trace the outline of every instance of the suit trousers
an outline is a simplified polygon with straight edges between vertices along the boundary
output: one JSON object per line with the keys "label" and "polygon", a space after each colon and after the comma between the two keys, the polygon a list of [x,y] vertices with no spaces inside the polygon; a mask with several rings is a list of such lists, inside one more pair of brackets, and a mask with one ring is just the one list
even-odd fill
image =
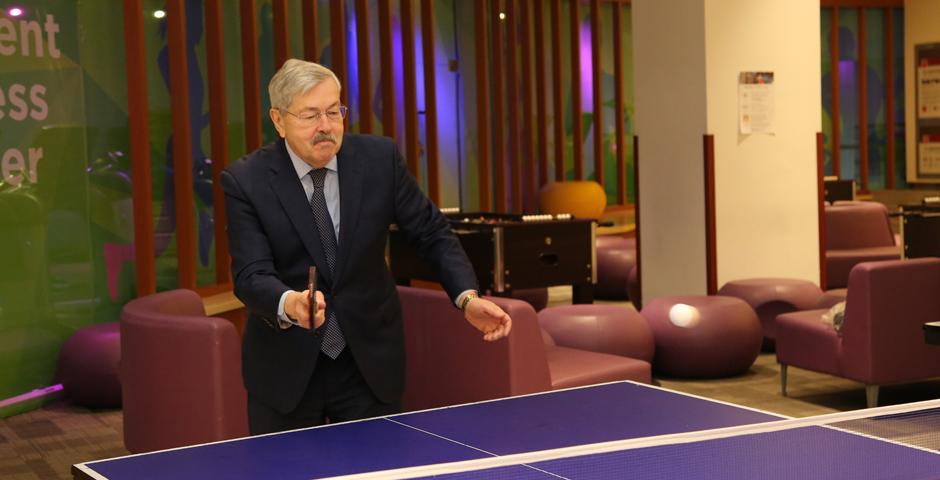
{"label": "suit trousers", "polygon": [[314,426],[393,414],[401,411],[401,402],[384,403],[377,399],[361,375],[354,359],[346,347],[335,360],[320,351],[316,367],[305,392],[298,406],[292,411],[284,414],[256,400],[249,393],[248,404],[249,429],[251,436]]}

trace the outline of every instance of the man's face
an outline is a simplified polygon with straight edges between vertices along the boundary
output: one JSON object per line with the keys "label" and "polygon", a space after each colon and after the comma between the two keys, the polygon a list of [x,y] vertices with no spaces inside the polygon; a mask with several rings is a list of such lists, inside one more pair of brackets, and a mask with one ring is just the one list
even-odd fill
{"label": "man's face", "polygon": [[[339,150],[343,139],[344,127],[344,119],[330,120],[325,113],[332,110],[338,110],[340,106],[340,89],[333,80],[327,78],[305,93],[294,98],[288,109],[289,113],[274,108],[270,109],[270,116],[280,136],[285,139],[293,151],[314,168],[320,168],[326,165]],[[321,114],[317,120],[302,119],[318,113]]]}

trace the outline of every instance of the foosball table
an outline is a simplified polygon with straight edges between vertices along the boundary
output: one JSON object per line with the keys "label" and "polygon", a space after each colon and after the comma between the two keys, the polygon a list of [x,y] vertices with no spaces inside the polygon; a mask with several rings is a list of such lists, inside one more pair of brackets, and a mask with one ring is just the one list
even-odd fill
{"label": "foosball table", "polygon": [[[481,291],[495,296],[509,296],[513,290],[571,284],[574,303],[591,303],[593,299],[593,286],[596,282],[596,224],[594,220],[572,218],[566,215],[528,215],[485,213],[444,213],[461,242],[475,270]],[[390,231],[388,244],[390,268],[398,283],[407,285],[412,280],[437,281],[437,277],[432,268],[420,258],[403,233],[394,226]]]}

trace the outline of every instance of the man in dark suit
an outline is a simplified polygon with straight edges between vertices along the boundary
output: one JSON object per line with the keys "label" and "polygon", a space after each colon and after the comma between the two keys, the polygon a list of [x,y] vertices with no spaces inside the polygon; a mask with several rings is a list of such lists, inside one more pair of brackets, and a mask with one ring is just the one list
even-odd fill
{"label": "man in dark suit", "polygon": [[[248,396],[250,433],[256,434],[386,414],[400,410],[400,397],[404,387],[404,346],[401,307],[393,279],[384,260],[387,229],[394,222],[414,242],[425,259],[433,264],[446,291],[488,342],[509,335],[512,319],[496,305],[478,296],[474,270],[445,218],[421,191],[391,139],[343,133],[346,108],[340,104],[340,83],[331,71],[317,64],[291,59],[270,80],[271,118],[281,138],[229,166],[221,177],[226,203],[235,294],[249,310],[243,341],[243,374]],[[316,312],[312,317],[306,276],[311,265],[317,266]]]}

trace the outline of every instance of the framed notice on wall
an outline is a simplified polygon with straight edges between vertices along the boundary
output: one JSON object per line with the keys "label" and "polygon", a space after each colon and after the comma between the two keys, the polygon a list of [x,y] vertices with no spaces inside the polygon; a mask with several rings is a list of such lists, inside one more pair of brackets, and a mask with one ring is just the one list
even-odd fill
{"label": "framed notice on wall", "polygon": [[915,90],[916,122],[915,129],[917,168],[917,174],[921,177],[940,179],[940,43],[915,45]]}

